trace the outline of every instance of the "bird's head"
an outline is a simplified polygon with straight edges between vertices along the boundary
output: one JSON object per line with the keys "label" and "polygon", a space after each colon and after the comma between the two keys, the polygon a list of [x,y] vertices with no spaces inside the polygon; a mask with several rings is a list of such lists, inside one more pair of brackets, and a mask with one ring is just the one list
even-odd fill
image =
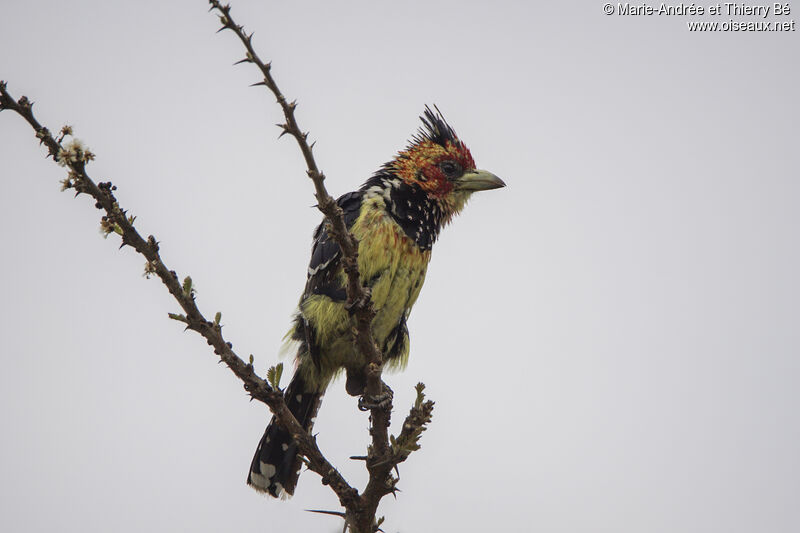
{"label": "bird's head", "polygon": [[444,119],[438,109],[434,106],[435,112],[426,106],[425,114],[421,117],[423,125],[412,139],[408,147],[399,153],[395,159],[385,165],[385,169],[399,178],[407,185],[423,190],[430,200],[436,202],[449,217],[459,212],[471,194],[477,191],[494,189],[504,187],[505,183],[491,172],[476,169],[474,161],[469,150],[457,136],[454,130]]}

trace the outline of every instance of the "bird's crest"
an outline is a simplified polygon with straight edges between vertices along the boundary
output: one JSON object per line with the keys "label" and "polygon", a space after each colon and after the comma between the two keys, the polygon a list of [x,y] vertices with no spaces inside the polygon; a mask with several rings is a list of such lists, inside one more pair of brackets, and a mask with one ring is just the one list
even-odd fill
{"label": "bird's crest", "polygon": [[423,124],[418,131],[412,138],[412,145],[421,144],[427,142],[433,142],[443,147],[447,146],[448,142],[459,147],[461,143],[452,127],[447,123],[437,106],[435,104],[433,110],[426,105],[424,114],[420,118]]}

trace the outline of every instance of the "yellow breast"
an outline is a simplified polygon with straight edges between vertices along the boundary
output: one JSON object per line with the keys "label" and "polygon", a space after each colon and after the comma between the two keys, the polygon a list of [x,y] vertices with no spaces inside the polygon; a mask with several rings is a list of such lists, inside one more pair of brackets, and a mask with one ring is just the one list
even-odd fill
{"label": "yellow breast", "polygon": [[[377,312],[372,329],[375,342],[383,349],[390,334],[409,313],[420,292],[430,257],[430,251],[421,251],[385,210],[383,197],[367,198],[351,230],[359,242],[358,266],[362,282],[371,288],[371,298]],[[301,313],[315,330],[316,340],[319,345],[323,363],[322,376],[334,373],[343,366],[358,366],[363,363],[352,345],[352,327],[351,318],[342,301],[333,301],[328,296],[317,294],[309,297],[301,303]],[[346,274],[342,271],[338,274],[342,285],[346,285]]]}
{"label": "yellow breast", "polygon": [[368,204],[351,229],[359,241],[359,270],[363,282],[371,287],[373,304],[378,312],[373,324],[373,333],[380,346],[404,315],[407,315],[417,298],[423,284],[431,250],[421,251],[384,209],[382,197],[365,200]]}

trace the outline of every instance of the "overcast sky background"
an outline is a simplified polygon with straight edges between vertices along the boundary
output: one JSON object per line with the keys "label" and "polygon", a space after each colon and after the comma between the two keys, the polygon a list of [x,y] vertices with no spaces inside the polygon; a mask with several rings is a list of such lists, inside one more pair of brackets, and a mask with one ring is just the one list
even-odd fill
{"label": "overcast sky background", "polygon": [[[797,532],[800,528],[800,357],[800,315],[798,33],[689,33],[687,20],[756,21],[751,17],[605,16],[602,1],[560,2],[264,2],[237,0],[232,14],[248,28],[287,96],[299,99],[298,119],[317,142],[316,154],[333,195],[353,190],[407,142],[426,103],[439,106],[479,163],[507,181],[508,188],[480,194],[441,236],[411,322],[411,363],[404,374],[386,376],[395,393],[396,424],[412,404],[414,383],[424,381],[437,409],[421,450],[400,468],[402,492],[382,504],[386,533],[452,531],[612,532],[617,533]],[[160,282],[142,278],[144,260],[98,233],[100,214],[87,198],[58,192],[64,171],[45,158],[30,129],[16,114],[0,113],[1,338],[0,413],[0,530],[9,532],[274,531],[337,531],[340,522],[302,509],[337,509],[337,500],[313,473],[305,473],[291,502],[270,501],[245,486],[247,467],[269,417],[199,338],[166,317],[178,309]],[[226,335],[242,357],[254,354],[259,372],[273,364],[304,283],[312,230],[320,219],[297,147],[288,139],[277,140],[280,111],[263,88],[247,88],[259,78],[253,66],[231,66],[244,52],[232,33],[215,34],[217,19],[199,2],[3,1],[0,22],[0,76],[14,95],[34,99],[37,117],[54,131],[67,122],[98,156],[88,169],[95,180],[112,180],[143,234],[156,234],[169,267],[196,280],[199,306],[209,317],[222,310]],[[315,429],[322,448],[353,484],[364,486],[363,465],[346,459],[365,450],[367,419],[338,382],[331,388]]]}

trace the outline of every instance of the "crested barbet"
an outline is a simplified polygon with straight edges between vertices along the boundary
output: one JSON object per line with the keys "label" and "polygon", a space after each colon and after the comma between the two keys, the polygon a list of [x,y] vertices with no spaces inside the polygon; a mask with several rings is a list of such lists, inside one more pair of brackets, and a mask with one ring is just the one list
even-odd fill
{"label": "crested barbet", "polygon": [[[356,191],[345,194],[337,200],[347,226],[358,241],[358,267],[361,280],[369,289],[376,314],[372,323],[372,334],[388,368],[405,366],[409,352],[408,317],[422,287],[433,245],[443,227],[460,212],[473,192],[505,187],[505,183],[491,172],[476,169],[470,152],[439,112],[426,107],[421,127],[406,149],[384,165]],[[333,378],[343,370],[346,375],[346,391],[353,396],[363,396],[366,382],[364,357],[354,345],[352,321],[347,307],[346,280],[339,245],[329,236],[324,220],[315,230],[306,284],[287,340],[297,344],[296,370],[285,392],[285,403],[303,428],[310,432],[326,389]],[[293,495],[299,477],[301,461],[296,444],[288,432],[272,418],[256,450],[247,479],[249,485],[274,497]]]}

